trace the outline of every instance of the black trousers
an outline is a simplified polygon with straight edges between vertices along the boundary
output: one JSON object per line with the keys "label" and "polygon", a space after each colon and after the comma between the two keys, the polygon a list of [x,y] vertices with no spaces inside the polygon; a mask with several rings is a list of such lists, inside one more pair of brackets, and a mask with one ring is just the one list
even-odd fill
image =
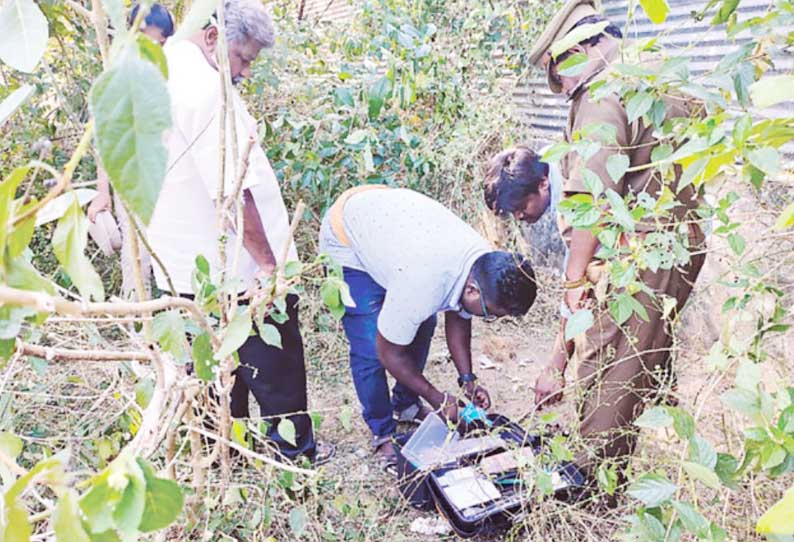
{"label": "black trousers", "polygon": [[[250,336],[237,351],[240,364],[234,372],[235,378],[230,400],[231,415],[235,418],[249,418],[249,390],[253,395],[260,408],[260,415],[269,424],[268,436],[279,448],[281,453],[290,459],[303,455],[313,460],[316,450],[311,418],[307,413],[307,399],[306,376],[303,343],[298,322],[298,295],[289,295],[286,300],[289,319],[281,325],[268,317],[264,322],[276,326],[281,336],[282,348],[269,345],[262,340],[255,325],[255,335]],[[284,414],[291,414],[287,417],[295,425],[295,445],[285,440],[278,432],[277,428]],[[192,299],[193,295],[182,295]]]}

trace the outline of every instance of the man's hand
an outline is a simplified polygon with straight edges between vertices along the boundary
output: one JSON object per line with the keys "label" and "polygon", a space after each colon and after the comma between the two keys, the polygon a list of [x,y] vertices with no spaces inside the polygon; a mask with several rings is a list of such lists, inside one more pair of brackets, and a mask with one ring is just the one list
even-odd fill
{"label": "man's hand", "polygon": [[476,406],[485,410],[489,409],[491,405],[491,401],[489,393],[483,386],[479,385],[475,382],[467,382],[464,387],[464,391],[467,398]]}
{"label": "man's hand", "polygon": [[535,404],[540,408],[548,406],[560,401],[563,396],[562,391],[565,385],[564,373],[556,367],[548,366],[543,371],[538,377],[535,384]]}
{"label": "man's hand", "polygon": [[585,308],[586,296],[586,289],[582,287],[565,290],[564,299],[565,303],[569,310],[573,313],[581,309]]}
{"label": "man's hand", "polygon": [[444,393],[444,398],[439,407],[440,416],[447,421],[454,423],[457,423],[458,417],[458,401],[454,394]]}
{"label": "man's hand", "polygon": [[97,215],[101,212],[111,209],[111,198],[109,194],[102,191],[99,191],[88,207],[87,212],[88,219],[95,224]]}

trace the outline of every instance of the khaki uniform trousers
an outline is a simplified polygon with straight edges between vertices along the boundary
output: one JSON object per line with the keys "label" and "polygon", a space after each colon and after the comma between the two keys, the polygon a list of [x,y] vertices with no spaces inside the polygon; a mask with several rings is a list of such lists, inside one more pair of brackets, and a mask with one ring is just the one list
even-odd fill
{"label": "khaki uniform trousers", "polygon": [[[673,373],[672,328],[678,312],[683,309],[705,260],[705,254],[692,254],[688,266],[653,272],[647,269],[640,274],[640,280],[660,297],[653,300],[644,292],[634,296],[647,310],[649,321],[644,321],[635,314],[620,327],[616,323],[605,305],[594,308],[594,325],[576,340],[573,360],[577,367],[578,388],[581,395],[578,402],[578,412],[583,446],[577,455],[576,463],[593,475],[597,466],[605,460],[615,459],[623,464],[633,452],[636,443],[637,431],[633,423],[647,403],[657,398],[660,390],[666,383],[670,383]],[[690,245],[694,251],[702,251],[704,236],[699,226],[692,225],[690,236]],[[676,300],[675,310],[665,319],[660,293]]]}

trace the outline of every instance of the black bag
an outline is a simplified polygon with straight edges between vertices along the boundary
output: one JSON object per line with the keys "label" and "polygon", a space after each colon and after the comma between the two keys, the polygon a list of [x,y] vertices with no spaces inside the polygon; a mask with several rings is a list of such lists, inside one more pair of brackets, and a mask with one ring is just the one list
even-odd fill
{"label": "black bag", "polygon": [[[398,483],[400,492],[413,507],[429,511],[434,507],[449,523],[456,534],[461,537],[481,536],[500,532],[509,528],[516,513],[527,509],[530,503],[528,493],[521,487],[505,488],[500,498],[481,506],[477,513],[465,515],[448,500],[439,481],[444,474],[460,467],[460,463],[441,466],[429,472],[420,472],[403,456],[402,449],[413,433],[396,435],[394,442],[398,463]],[[495,434],[506,441],[506,449],[517,446],[529,446],[537,456],[542,452],[546,435],[530,435],[522,428],[501,415],[488,415],[492,426],[487,428],[482,421],[470,424],[460,423],[458,430],[463,435],[471,435],[483,431]],[[566,500],[579,498],[584,489],[585,477],[571,462],[559,466],[557,470],[567,487],[555,493],[555,498]],[[479,456],[463,458],[467,463],[477,463],[484,457],[501,451],[497,450]]]}

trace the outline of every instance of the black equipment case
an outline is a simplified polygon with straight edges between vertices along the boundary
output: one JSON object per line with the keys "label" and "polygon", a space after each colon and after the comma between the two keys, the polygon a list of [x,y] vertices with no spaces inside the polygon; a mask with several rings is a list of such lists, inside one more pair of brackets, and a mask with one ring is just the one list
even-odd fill
{"label": "black equipment case", "polygon": [[[398,434],[395,438],[395,448],[398,460],[398,480],[400,492],[413,507],[430,511],[434,507],[448,522],[458,536],[469,537],[495,533],[510,527],[513,518],[518,512],[527,510],[530,503],[529,492],[523,484],[502,487],[502,497],[478,506],[465,514],[451,503],[442,489],[439,479],[448,472],[466,465],[477,465],[483,457],[518,447],[531,447],[536,456],[540,456],[544,448],[544,436],[528,434],[523,428],[500,415],[488,415],[492,426],[487,428],[483,422],[460,423],[457,430],[463,435],[474,435],[486,431],[505,440],[505,448],[478,455],[461,458],[457,463],[440,466],[428,472],[420,472],[402,455],[402,449],[413,433]],[[568,501],[580,499],[585,489],[585,477],[573,463],[563,463],[555,469],[559,474],[564,487],[554,493],[555,498]],[[504,474],[515,477],[516,470]],[[507,477],[503,474],[497,481]]]}

